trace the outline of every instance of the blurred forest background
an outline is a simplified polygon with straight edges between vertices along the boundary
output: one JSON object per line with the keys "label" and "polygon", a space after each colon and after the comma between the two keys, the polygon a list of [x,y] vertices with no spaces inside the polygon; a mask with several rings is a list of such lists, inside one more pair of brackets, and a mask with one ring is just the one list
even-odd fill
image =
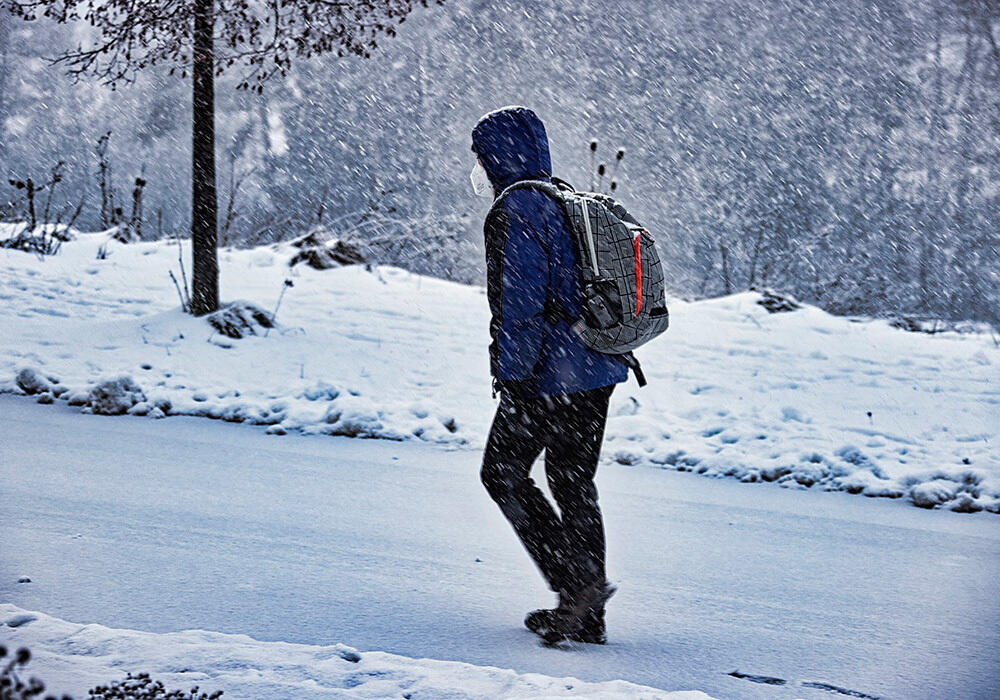
{"label": "blurred forest background", "polygon": [[[297,62],[286,79],[275,79],[260,93],[235,90],[239,71],[221,77],[217,90],[220,245],[248,246],[288,239],[318,228],[335,237],[373,241],[383,261],[465,282],[483,282],[481,227],[486,203],[471,195],[470,131],[481,114],[510,103],[531,106],[548,125],[555,173],[584,189],[596,184],[588,143],[598,139],[597,160],[614,169],[616,150],[624,148],[616,194],[656,237],[675,293],[696,298],[766,286],[841,313],[1000,322],[1000,0],[630,0],[448,0],[444,6],[418,10],[370,59],[329,57]],[[135,178],[143,179],[142,237],[187,235],[190,213],[190,87],[164,67],[141,72],[134,83],[112,91],[89,77],[76,84],[47,59],[86,40],[87,27],[23,21],[0,11],[0,217],[24,220],[24,197],[7,180],[46,182],[61,162],[51,207],[80,212],[75,227],[99,231],[130,215]]]}

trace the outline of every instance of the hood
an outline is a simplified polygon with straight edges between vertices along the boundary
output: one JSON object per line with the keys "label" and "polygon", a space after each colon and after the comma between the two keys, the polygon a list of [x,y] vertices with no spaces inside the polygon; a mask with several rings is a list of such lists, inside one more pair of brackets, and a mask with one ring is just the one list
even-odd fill
{"label": "hood", "polygon": [[472,149],[478,156],[497,194],[510,185],[521,180],[535,179],[548,180],[551,176],[551,164],[548,142],[544,127],[538,116],[530,109],[523,107],[506,107],[483,116],[472,130]]}

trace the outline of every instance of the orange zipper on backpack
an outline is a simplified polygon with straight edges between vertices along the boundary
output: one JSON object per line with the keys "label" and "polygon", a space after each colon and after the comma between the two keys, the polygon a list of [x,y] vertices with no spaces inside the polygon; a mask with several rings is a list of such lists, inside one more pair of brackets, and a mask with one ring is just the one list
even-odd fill
{"label": "orange zipper on backpack", "polygon": [[634,233],[634,258],[636,285],[636,301],[635,314],[638,315],[642,307],[642,276],[641,253],[641,234],[644,230],[640,229]]}

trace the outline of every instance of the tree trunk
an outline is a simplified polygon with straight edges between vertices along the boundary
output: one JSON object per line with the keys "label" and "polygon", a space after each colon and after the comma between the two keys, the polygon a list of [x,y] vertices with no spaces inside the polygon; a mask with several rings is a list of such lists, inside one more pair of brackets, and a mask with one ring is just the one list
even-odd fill
{"label": "tree trunk", "polygon": [[192,198],[192,269],[191,311],[194,315],[199,316],[216,311],[219,305],[218,283],[217,232],[217,201],[214,145],[214,49],[213,42],[214,0],[195,0],[195,9],[193,43]]}
{"label": "tree trunk", "polygon": [[752,289],[756,283],[757,267],[763,245],[764,233],[765,227],[763,223],[758,222],[758,230],[755,239],[753,251],[751,259],[751,266],[748,281],[747,288]]}
{"label": "tree trunk", "polygon": [[732,287],[728,262],[728,249],[725,244],[720,242],[719,246],[722,264],[722,269],[721,269],[724,287],[724,292],[727,296],[732,293]]}
{"label": "tree trunk", "polygon": [[141,240],[142,234],[142,224],[143,216],[142,203],[143,191],[146,181],[140,177],[135,179],[135,184],[132,195],[133,196],[132,209],[129,224],[129,234],[130,240]]}
{"label": "tree trunk", "polygon": [[[5,3],[0,0],[0,163],[9,164],[6,140],[4,133],[4,124],[7,118],[9,110],[5,89],[7,80],[9,41],[9,19]],[[0,173],[1,177],[8,173]]]}
{"label": "tree trunk", "polygon": [[28,176],[25,183],[26,194],[28,203],[30,227],[29,231],[33,233],[37,225],[35,206],[34,202],[36,190],[32,179]]}
{"label": "tree trunk", "polygon": [[944,114],[945,106],[943,79],[942,45],[943,25],[942,9],[939,2],[935,11],[934,68],[933,100],[929,130],[929,154],[927,182],[927,197],[924,202],[924,220],[925,228],[921,242],[921,251],[918,270],[918,279],[921,311],[925,313],[937,313],[935,292],[936,282],[932,277],[936,264],[937,242],[943,238],[945,219],[943,189],[940,179],[946,134]]}

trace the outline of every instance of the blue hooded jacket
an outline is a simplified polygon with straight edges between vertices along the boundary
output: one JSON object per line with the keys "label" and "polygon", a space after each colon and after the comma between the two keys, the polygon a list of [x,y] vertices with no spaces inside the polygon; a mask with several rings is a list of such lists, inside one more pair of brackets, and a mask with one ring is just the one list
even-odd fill
{"label": "blue hooded jacket", "polygon": [[[512,192],[502,201],[499,211],[488,217],[484,228],[487,269],[487,291],[491,312],[491,373],[502,385],[510,381],[520,382],[523,391],[533,396],[570,394],[626,381],[627,369],[618,359],[587,348],[563,319],[552,324],[545,313],[547,299],[559,304],[574,318],[581,314],[581,301],[576,264],[576,247],[560,204],[541,191],[525,189]],[[496,195],[515,182],[526,180],[551,181],[551,163],[547,138],[542,122],[533,111],[523,107],[509,107],[487,114],[473,129],[472,146],[489,177]]]}

